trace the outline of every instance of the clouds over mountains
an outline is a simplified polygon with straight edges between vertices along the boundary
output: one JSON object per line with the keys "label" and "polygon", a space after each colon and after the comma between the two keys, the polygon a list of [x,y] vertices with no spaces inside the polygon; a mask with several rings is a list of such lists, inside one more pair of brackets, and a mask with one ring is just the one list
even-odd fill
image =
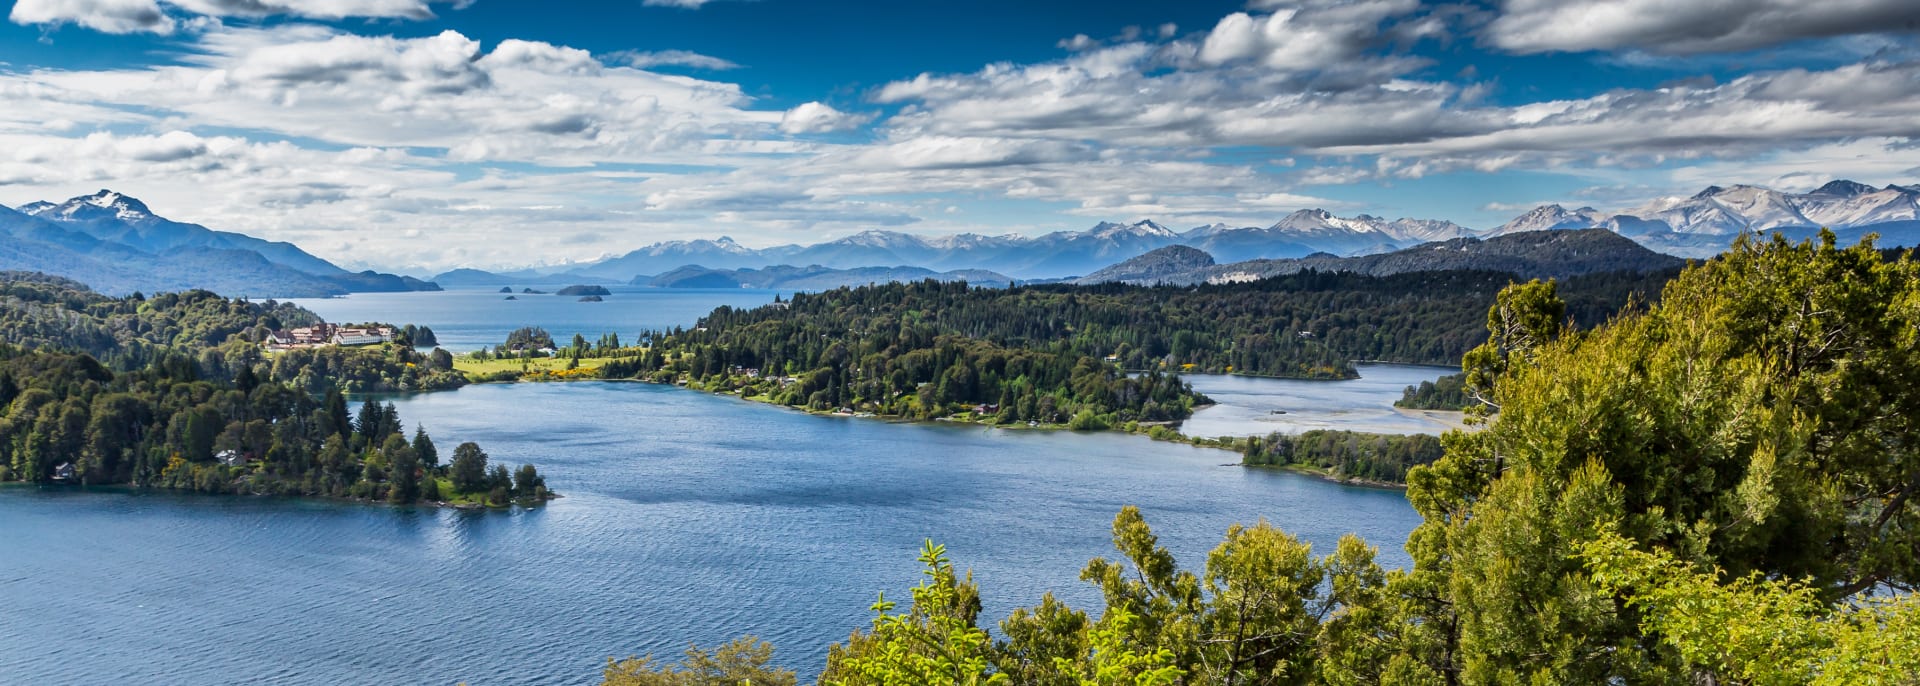
{"label": "clouds over mountains", "polygon": [[[1513,0],[1475,8],[1408,0],[1256,0],[1196,31],[1136,28],[1104,41],[1076,35],[1053,61],[989,64],[967,73],[907,73],[848,92],[772,96],[728,79],[739,66],[723,56],[644,46],[603,55],[557,43],[509,38],[484,42],[452,30],[403,37],[299,21],[356,18],[427,22],[462,5],[406,0],[21,0],[9,15],[14,23],[173,35],[175,56],[147,65],[108,69],[0,67],[0,147],[0,185],[32,197],[109,183],[184,209],[204,224],[245,224],[327,255],[391,268],[527,262],[528,254],[499,240],[530,231],[555,234],[547,258],[595,257],[594,235],[626,245],[725,232],[765,243],[825,238],[879,226],[915,226],[931,232],[1041,230],[1083,218],[1126,219],[1150,216],[1188,224],[1253,220],[1306,207],[1368,209],[1395,203],[1390,184],[1450,174],[1552,173],[1613,187],[1671,188],[1738,181],[1811,187],[1840,174],[1886,183],[1920,176],[1920,53],[1914,46],[1920,7],[1909,1],[1847,0],[1819,5],[1768,0],[1663,3],[1650,0]],[[1649,56],[1681,60],[1815,41],[1867,41],[1873,49],[1826,50],[1847,59],[1784,64],[1760,58],[1732,77],[1637,87],[1593,86],[1536,98],[1512,74],[1536,55]],[[1482,76],[1457,68],[1463,50],[1469,64],[1502,62],[1509,76]],[[1395,214],[1448,214],[1400,205]],[[703,78],[667,73],[662,68],[697,69]]]}

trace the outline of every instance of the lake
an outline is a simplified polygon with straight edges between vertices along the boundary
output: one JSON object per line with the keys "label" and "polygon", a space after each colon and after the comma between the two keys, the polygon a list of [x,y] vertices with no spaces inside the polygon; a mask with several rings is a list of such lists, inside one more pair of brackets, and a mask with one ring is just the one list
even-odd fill
{"label": "lake", "polygon": [[755,289],[666,289],[625,286],[606,286],[613,293],[601,302],[579,302],[577,297],[552,295],[559,287],[539,286],[549,294],[515,294],[512,302],[496,289],[451,289],[440,292],[362,293],[342,297],[287,300],[313,311],[332,323],[356,323],[373,320],[399,325],[414,324],[432,328],[441,347],[460,353],[502,344],[510,331],[525,326],[542,326],[563,344],[578,332],[592,342],[605,333],[619,334],[624,342],[634,341],[640,331],[692,325],[718,306],[755,307],[772,302],[777,294],[787,298],[792,292]]}
{"label": "lake", "polygon": [[[830,643],[867,624],[876,594],[903,600],[920,575],[914,558],[922,539],[934,538],[983,585],[988,626],[1048,591],[1081,608],[1097,608],[1099,591],[1077,578],[1088,558],[1111,555],[1109,523],[1121,506],[1136,504],[1182,563],[1196,570],[1230,524],[1266,519],[1329,552],[1340,535],[1356,532],[1378,546],[1385,567],[1408,564],[1400,544],[1419,518],[1397,491],[1349,487],[1285,472],[1238,468],[1232,453],[1109,433],[1040,432],[820,417],[722,396],[639,383],[482,385],[393,399],[407,425],[426,425],[446,457],[459,441],[478,441],[499,463],[535,462],[563,498],[536,510],[472,512],[271,498],[197,496],[70,488],[0,487],[0,681],[16,683],[595,683],[604,657],[651,653],[674,658],[688,642],[710,645],[752,632],[777,644],[776,661],[813,677]],[[345,298],[329,304],[376,303],[331,320],[417,321],[479,346],[519,324],[508,315],[477,314],[479,323],[394,315],[377,308],[397,302],[432,316],[436,297],[484,308],[464,293]],[[770,298],[772,294],[656,292],[632,295],[637,328],[688,324],[712,305]],[[571,329],[562,315],[569,301],[539,309],[556,335]],[[587,315],[586,324],[628,326]]]}
{"label": "lake", "polygon": [[1263,436],[1273,432],[1294,433],[1318,429],[1336,429],[1374,433],[1438,435],[1456,426],[1461,413],[1401,410],[1392,406],[1407,387],[1460,371],[1456,368],[1386,364],[1358,364],[1359,379],[1337,381],[1282,379],[1220,375],[1196,375],[1185,377],[1195,389],[1215,401],[1216,405],[1200,409],[1180,427],[1183,434],[1202,437]]}

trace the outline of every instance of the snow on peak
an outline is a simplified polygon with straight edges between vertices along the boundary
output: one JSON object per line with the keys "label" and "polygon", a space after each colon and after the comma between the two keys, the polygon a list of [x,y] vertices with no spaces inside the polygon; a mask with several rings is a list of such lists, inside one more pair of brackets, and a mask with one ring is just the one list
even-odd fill
{"label": "snow on peak", "polygon": [[1875,192],[1879,190],[1867,185],[1843,179],[1836,179],[1811,192],[1815,194],[1843,197],[1853,197]]}

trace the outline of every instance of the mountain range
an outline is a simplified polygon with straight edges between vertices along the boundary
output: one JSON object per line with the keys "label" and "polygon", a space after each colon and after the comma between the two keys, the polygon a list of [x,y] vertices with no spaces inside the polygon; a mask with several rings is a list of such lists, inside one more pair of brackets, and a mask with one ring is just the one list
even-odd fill
{"label": "mountain range", "polygon": [[1540,206],[1491,231],[1489,235],[1569,228],[1605,228],[1661,252],[1688,257],[1708,257],[1725,249],[1733,237],[1742,233],[1780,233],[1794,239],[1810,236],[1823,227],[1832,229],[1843,241],[1854,242],[1869,232],[1881,233],[1883,246],[1913,246],[1920,242],[1920,187],[1891,185],[1880,188],[1838,179],[1807,193],[1788,193],[1752,185],[1711,186],[1689,197],[1662,198],[1634,208],[1610,213],[1587,207],[1571,209],[1555,204]]}
{"label": "mountain range", "polygon": [[[744,286],[810,289],[897,279],[957,279],[994,284],[1098,275],[1087,280],[1139,280],[1139,274],[1101,272],[1164,247],[1184,246],[1222,264],[1195,266],[1193,253],[1159,255],[1215,280],[1242,263],[1265,261],[1238,271],[1250,274],[1297,268],[1378,268],[1393,261],[1344,262],[1346,258],[1387,255],[1424,264],[1438,258],[1405,251],[1421,245],[1464,247],[1474,267],[1508,269],[1472,241],[1545,231],[1598,228],[1667,256],[1702,258],[1719,253],[1742,233],[1778,233],[1797,240],[1829,227],[1846,243],[1877,232],[1882,246],[1920,246],[1920,187],[1909,185],[1874,187],[1841,179],[1801,194],[1748,185],[1712,186],[1690,196],[1663,198],[1617,212],[1552,204],[1539,206],[1498,227],[1481,232],[1444,220],[1337,215],[1322,209],[1299,210],[1266,227],[1214,224],[1177,231],[1150,220],[1127,223],[1102,222],[1084,231],[1060,231],[1038,236],[967,234],[930,237],[876,229],[818,244],[751,248],[727,238],[662,242],[593,262],[499,273],[470,269],[453,270],[428,281],[370,271],[352,273],[293,245],[166,219],[135,198],[107,190],[58,202],[37,202],[0,211],[0,270],[39,271],[76,279],[109,293],[200,288],[255,297],[310,297],[374,291],[437,290],[439,285],[495,287],[511,283],[737,283]],[[1126,267],[1152,276],[1147,264]],[[1599,247],[1625,250],[1625,241]]]}
{"label": "mountain range", "polygon": [[437,285],[416,279],[371,271],[351,272],[284,242],[273,242],[233,232],[215,231],[196,224],[176,222],[154,214],[145,202],[108,190],[59,202],[34,202],[16,209],[0,208],[0,264],[0,270],[36,271],[78,280],[103,293],[158,292],[202,288],[226,294],[263,297],[320,297],[356,292],[439,290]]}
{"label": "mountain range", "polygon": [[637,277],[630,285],[669,288],[749,288],[818,291],[880,283],[920,281],[930,279],[946,282],[963,281],[976,286],[1002,288],[1014,285],[1014,280],[998,273],[982,270],[958,270],[942,272],[911,266],[838,269],[817,265],[797,267],[783,265],[756,269],[719,270],[696,266],[686,266],[652,277]]}
{"label": "mountain range", "polygon": [[1644,273],[1683,266],[1684,259],[1656,252],[1605,229],[1571,229],[1567,230],[1520,232],[1486,238],[1465,237],[1427,243],[1391,252],[1345,258],[1323,253],[1302,258],[1260,259],[1217,265],[1211,255],[1187,246],[1167,246],[1074,281],[1083,285],[1116,282],[1144,285],[1180,285],[1241,282],[1305,271],[1349,272],[1378,276],[1427,271],[1480,270],[1507,272],[1523,278],[1564,278],[1593,273],[1629,271]]}
{"label": "mountain range", "polygon": [[1299,210],[1266,227],[1242,227],[1218,223],[1177,231],[1150,220],[1127,224],[1104,222],[1083,231],[1061,231],[1038,236],[964,234],[932,237],[876,229],[819,244],[749,248],[729,238],[662,242],[595,262],[504,274],[449,272],[435,281],[473,281],[478,285],[539,279],[627,282],[638,276],[658,275],[692,264],[715,270],[759,269],[778,265],[814,265],[836,269],[868,268],[877,265],[909,265],[935,271],[983,269],[1023,280],[1059,278],[1090,273],[1160,248],[1177,245],[1199,249],[1220,262],[1299,258],[1318,254],[1347,257],[1389,253],[1429,242],[1492,237],[1543,230],[1603,228],[1653,250],[1681,257],[1706,258],[1725,250],[1739,233],[1777,232],[1795,239],[1808,237],[1827,226],[1849,243],[1872,231],[1882,234],[1881,245],[1920,245],[1920,187],[1893,185],[1878,188],[1842,180],[1805,193],[1790,193],[1754,186],[1709,187],[1691,196],[1665,198],[1614,212],[1550,204],[1537,207],[1498,227],[1480,232],[1445,220],[1403,218],[1390,220],[1368,215],[1341,217],[1322,209]]}

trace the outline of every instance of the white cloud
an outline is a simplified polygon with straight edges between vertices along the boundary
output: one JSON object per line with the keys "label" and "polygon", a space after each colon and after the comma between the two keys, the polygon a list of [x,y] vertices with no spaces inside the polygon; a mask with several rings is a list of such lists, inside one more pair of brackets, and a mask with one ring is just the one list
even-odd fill
{"label": "white cloud", "polygon": [[227,16],[259,17],[280,14],[312,18],[333,19],[352,17],[396,18],[419,20],[434,17],[433,13],[425,0],[166,0],[169,4],[189,12],[216,17]]}
{"label": "white cloud", "polygon": [[1272,14],[1258,16],[1236,12],[1220,20],[1201,44],[1198,59],[1205,64],[1218,65],[1236,62],[1250,62],[1281,70],[1305,71],[1323,68],[1357,56],[1379,36],[1382,22],[1390,18],[1409,13],[1418,8],[1418,0],[1365,0],[1360,2],[1340,3],[1319,0],[1305,3],[1279,2],[1255,2],[1254,7],[1275,10]]}
{"label": "white cloud", "polygon": [[609,60],[637,68],[646,69],[658,66],[683,66],[697,69],[716,70],[731,70],[742,66],[726,59],[683,50],[645,51],[630,51],[617,52],[609,55]]}
{"label": "white cloud", "polygon": [[173,31],[175,24],[161,9],[155,0],[18,0],[9,15],[9,20],[17,24],[28,25],[38,24],[55,25],[70,23],[107,33],[122,34],[139,32],[168,33]]}
{"label": "white cloud", "polygon": [[1633,48],[1664,54],[1686,54],[1751,50],[1796,40],[1878,32],[1912,32],[1920,22],[1920,4],[1910,0],[1836,0],[1825,2],[1786,0],[1506,0],[1496,19],[1485,28],[1486,38],[1497,47],[1514,53],[1573,52]]}
{"label": "white cloud", "polygon": [[434,17],[427,0],[165,0],[164,5],[158,0],[18,0],[8,17],[11,22],[24,25],[50,25],[73,24],[108,33],[123,34],[141,32],[171,34],[178,25],[167,9],[179,14],[213,17],[259,17],[282,15],[321,19],[339,19],[352,17],[393,18],[420,20]]}
{"label": "white cloud", "polygon": [[804,103],[789,110],[782,115],[779,127],[781,131],[791,134],[821,133],[839,131],[855,128],[871,120],[872,115],[853,114],[842,112],[826,104],[817,101]]}

